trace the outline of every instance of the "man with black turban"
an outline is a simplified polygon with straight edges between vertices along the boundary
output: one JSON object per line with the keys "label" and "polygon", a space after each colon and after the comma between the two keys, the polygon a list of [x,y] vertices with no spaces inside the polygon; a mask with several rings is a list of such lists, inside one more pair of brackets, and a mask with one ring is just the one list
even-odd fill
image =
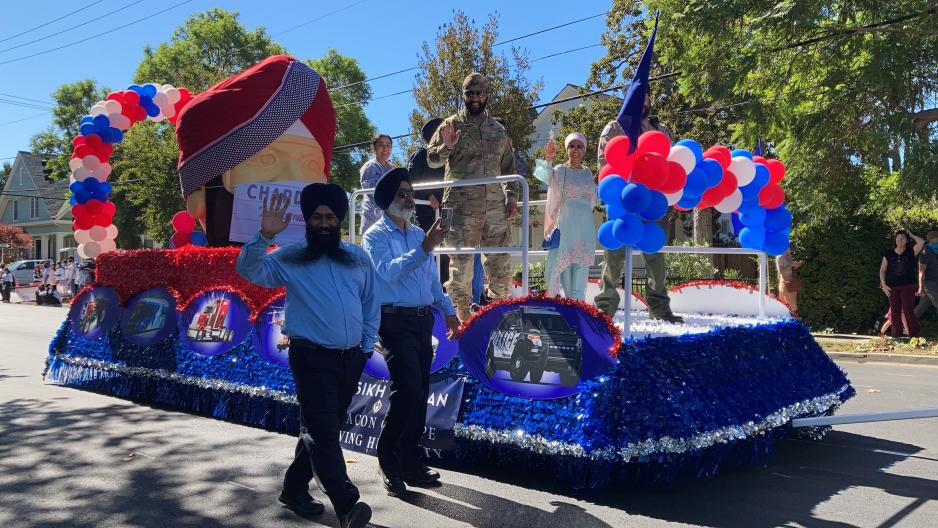
{"label": "man with black turban", "polygon": [[342,527],[364,527],[372,515],[370,507],[359,500],[359,492],[347,476],[345,461],[339,442],[339,432],[367,359],[372,353],[380,318],[380,306],[375,287],[376,281],[370,258],[361,248],[341,241],[340,226],[348,210],[348,197],[338,185],[315,183],[304,187],[301,196],[301,208],[306,224],[306,242],[284,246],[268,254],[267,248],[290,223],[289,200],[282,194],[275,193],[263,206],[260,232],[242,247],[237,263],[237,271],[248,280],[263,287],[286,286],[285,316],[282,332],[290,338],[289,361],[301,409],[301,432],[294,460],[286,473],[279,501],[300,515],[319,514],[324,506],[309,495],[309,482],[314,477],[333,505]]}

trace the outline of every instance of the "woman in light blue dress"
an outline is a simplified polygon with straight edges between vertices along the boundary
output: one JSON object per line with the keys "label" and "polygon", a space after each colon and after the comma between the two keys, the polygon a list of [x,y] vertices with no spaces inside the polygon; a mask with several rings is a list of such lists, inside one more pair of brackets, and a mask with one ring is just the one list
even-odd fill
{"label": "woman in light blue dress", "polygon": [[[591,171],[582,165],[586,146],[586,136],[577,132],[567,136],[564,143],[568,156],[568,161],[551,169],[547,160],[537,160],[536,177],[548,183],[547,207],[545,212],[544,233],[545,243],[557,237],[555,230],[559,230],[559,242],[548,250],[545,279],[549,296],[560,295],[561,287],[566,297],[584,300],[589,268],[593,264],[596,241],[593,213],[593,208],[597,195],[597,187]],[[545,149],[546,156],[552,159],[554,152],[553,142],[549,141]]]}

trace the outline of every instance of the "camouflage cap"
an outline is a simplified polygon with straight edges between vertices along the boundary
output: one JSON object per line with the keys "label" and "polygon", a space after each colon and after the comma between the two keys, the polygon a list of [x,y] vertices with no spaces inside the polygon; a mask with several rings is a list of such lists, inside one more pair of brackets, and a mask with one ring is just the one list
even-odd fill
{"label": "camouflage cap", "polygon": [[483,90],[488,93],[490,86],[488,80],[480,73],[474,72],[465,77],[463,84],[463,91],[474,85],[478,85]]}

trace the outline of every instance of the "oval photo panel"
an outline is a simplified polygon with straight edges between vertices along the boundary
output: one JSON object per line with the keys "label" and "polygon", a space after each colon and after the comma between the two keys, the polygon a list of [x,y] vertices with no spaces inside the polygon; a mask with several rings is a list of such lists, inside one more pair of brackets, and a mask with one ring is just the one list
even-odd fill
{"label": "oval photo panel", "polygon": [[254,346],[258,353],[270,362],[287,367],[289,367],[289,338],[282,333],[284,321],[284,298],[270,302],[257,318],[254,325]]}
{"label": "oval photo panel", "polygon": [[173,295],[163,288],[151,288],[135,295],[125,306],[120,318],[120,326],[123,337],[128,341],[139,346],[147,346],[152,345],[166,338],[177,325],[176,301]]}
{"label": "oval photo panel", "polygon": [[118,322],[120,311],[119,298],[115,290],[109,287],[96,286],[78,296],[73,302],[69,312],[69,319],[72,331],[76,336],[87,339],[93,339],[106,334]]}
{"label": "oval photo panel", "polygon": [[[433,350],[433,357],[430,372],[435,372],[447,365],[457,354],[459,350],[457,341],[447,338],[447,329],[444,317],[437,309],[431,308],[434,318],[434,322],[431,339]],[[391,377],[384,357],[386,352],[381,343],[380,336],[375,348],[375,352],[365,365],[364,372],[376,378],[387,380]]]}
{"label": "oval photo panel", "polygon": [[247,307],[237,294],[221,290],[214,290],[203,293],[190,302],[183,312],[179,321],[180,339],[191,349],[197,353],[211,356],[225,353],[242,342],[250,332],[251,326],[248,319],[249,311]]}
{"label": "oval photo panel", "polygon": [[616,362],[608,353],[615,340],[605,321],[576,306],[557,303],[547,300],[527,300],[522,303],[497,306],[479,315],[463,333],[459,340],[459,352],[468,371],[485,385],[504,394],[535,399],[552,399],[576,394],[578,382],[609,372]]}

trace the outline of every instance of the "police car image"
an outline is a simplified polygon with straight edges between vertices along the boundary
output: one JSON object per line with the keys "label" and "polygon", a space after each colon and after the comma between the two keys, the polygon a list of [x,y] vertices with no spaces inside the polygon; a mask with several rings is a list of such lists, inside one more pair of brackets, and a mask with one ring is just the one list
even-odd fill
{"label": "police car image", "polygon": [[490,380],[494,378],[497,370],[506,371],[514,382],[523,382],[527,378],[530,383],[541,383],[545,371],[559,373],[560,385],[572,387],[579,381],[582,370],[582,340],[577,333],[557,311],[551,308],[532,308],[525,307],[505,313],[490,337],[486,354],[485,371]]}

